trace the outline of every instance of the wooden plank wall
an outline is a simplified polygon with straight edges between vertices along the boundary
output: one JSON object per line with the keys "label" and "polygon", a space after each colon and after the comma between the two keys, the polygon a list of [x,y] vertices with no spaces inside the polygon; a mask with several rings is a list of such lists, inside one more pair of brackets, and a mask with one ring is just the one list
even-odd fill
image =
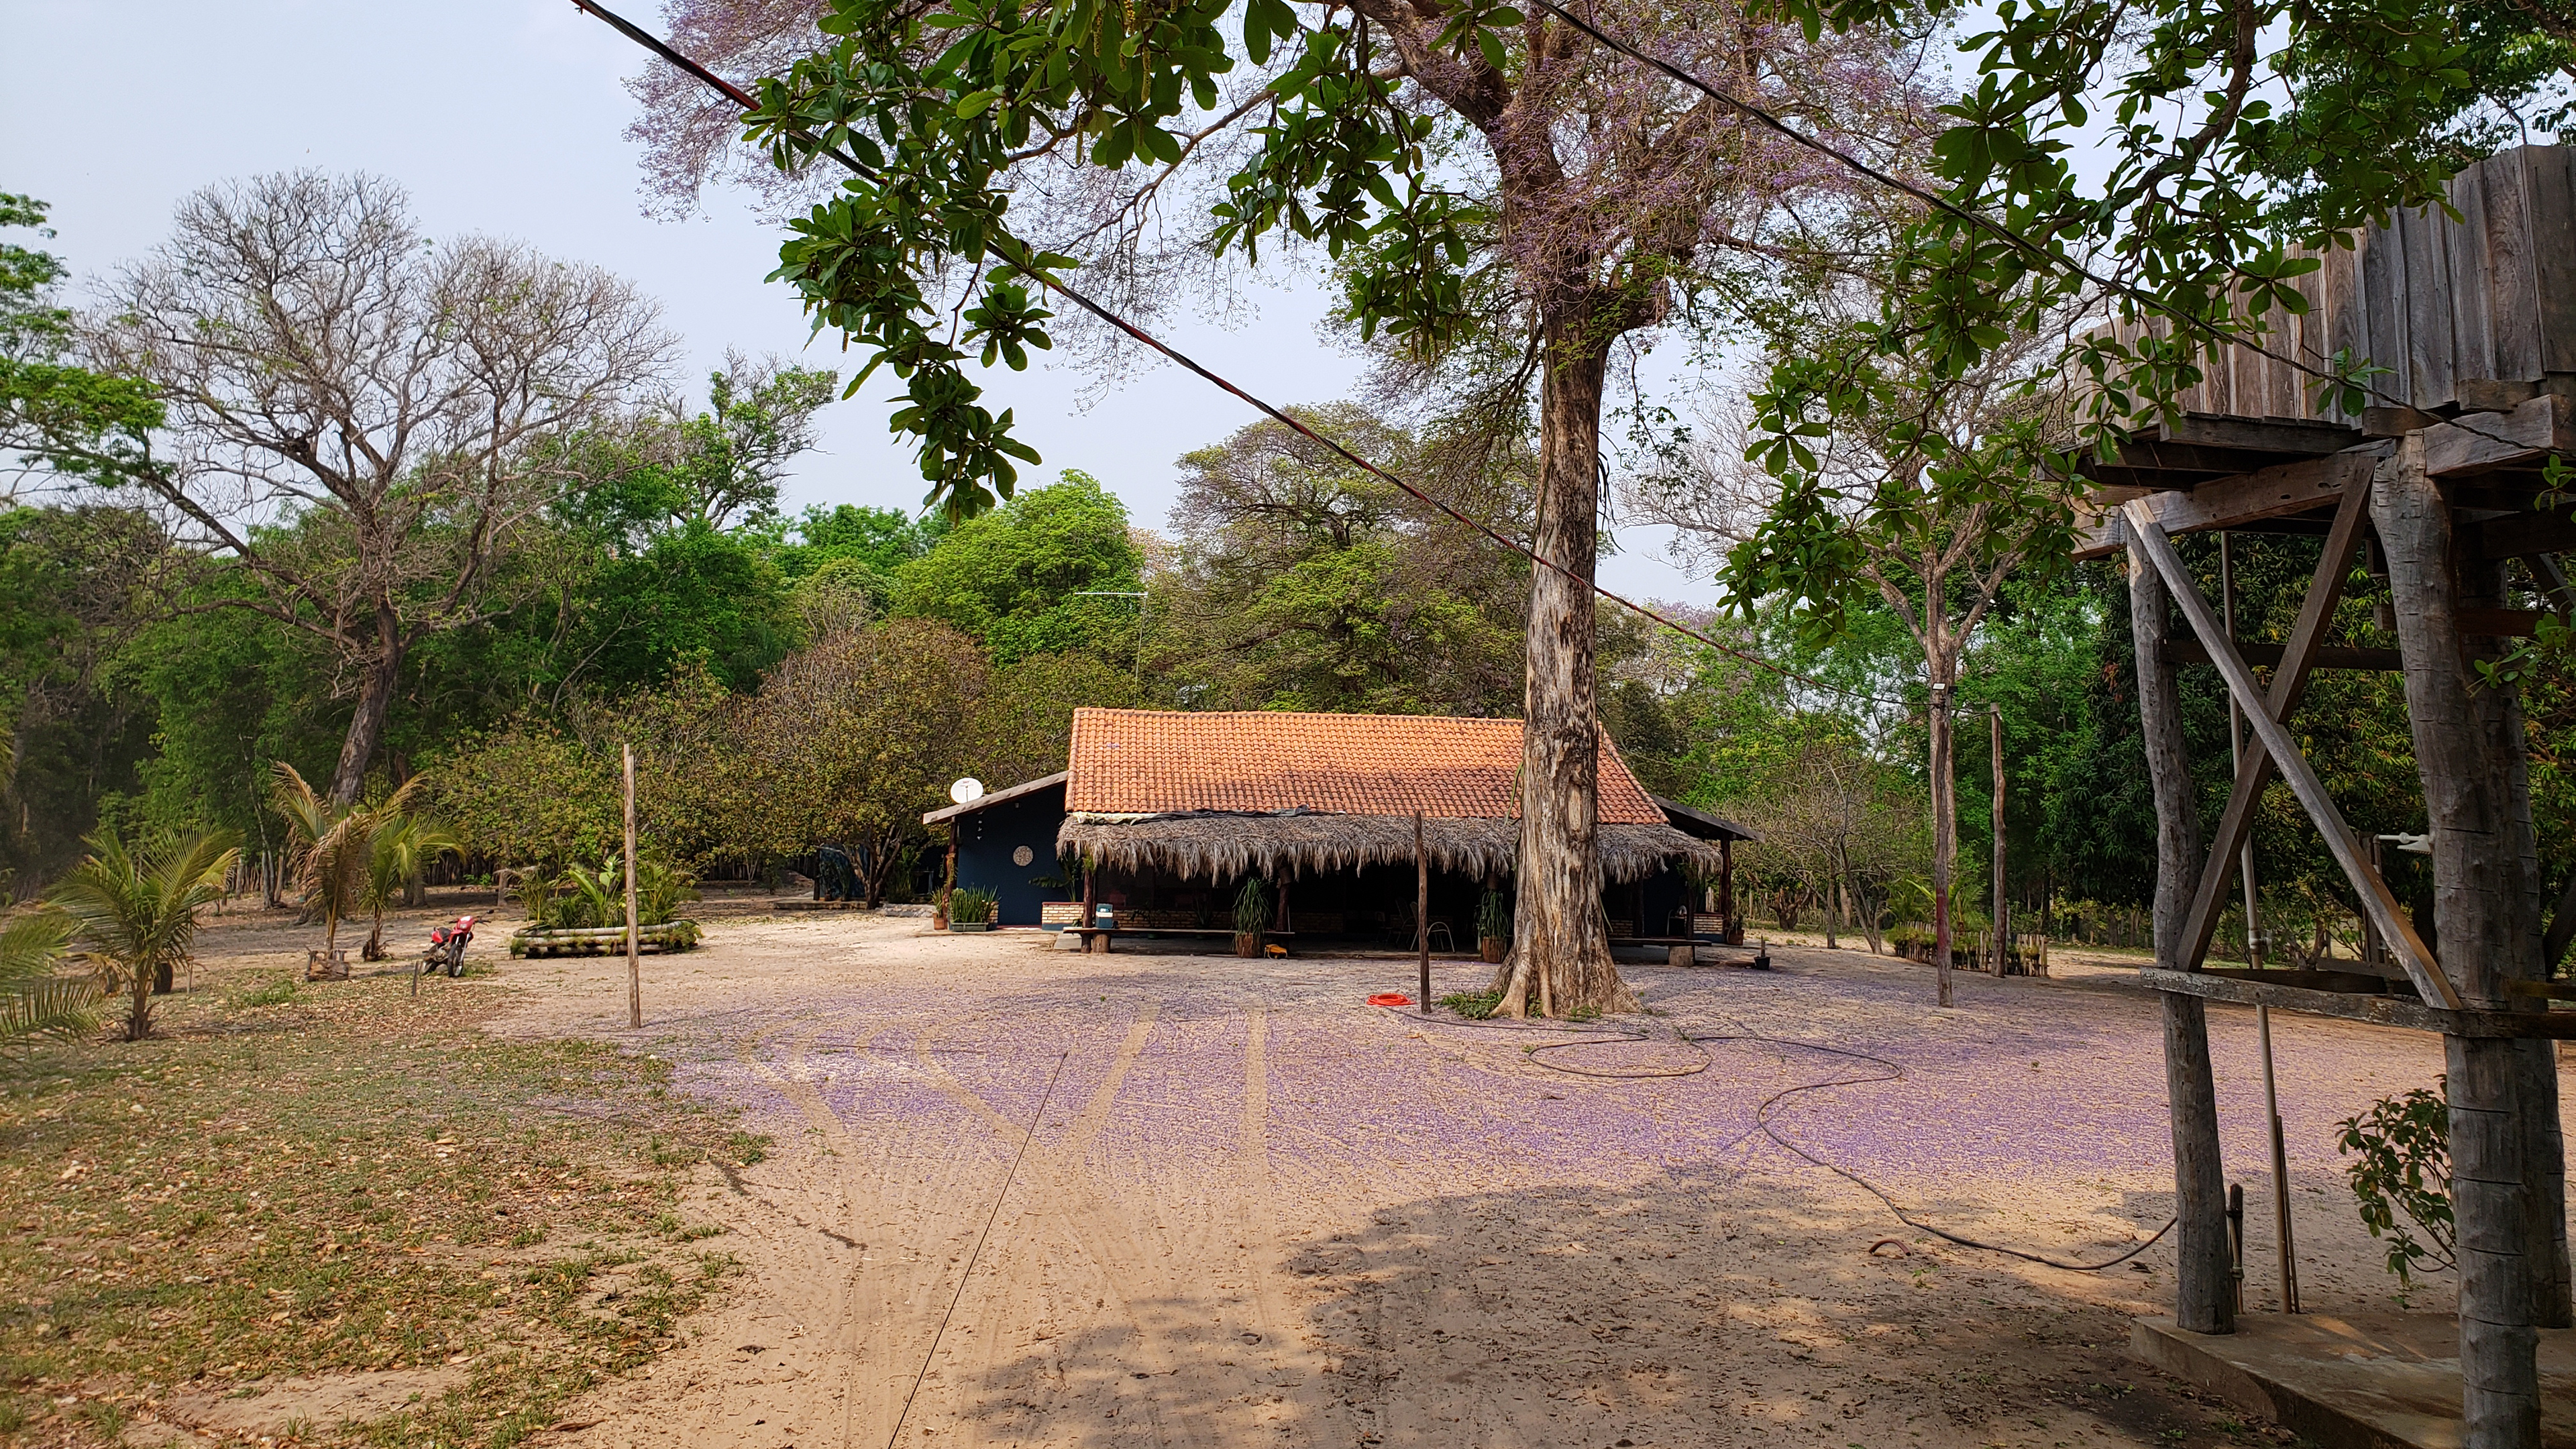
{"label": "wooden plank wall", "polygon": [[[2335,248],[2298,284],[2311,309],[2302,317],[2276,315],[2267,348],[2319,368],[2344,348],[2390,371],[2374,379],[2371,405],[2401,404],[2434,413],[2457,401],[2457,383],[2473,379],[2537,382],[2552,373],[2576,373],[2576,146],[2533,146],[2497,154],[2462,172],[2449,189],[2456,223],[2437,208],[2396,214],[2387,226],[2368,227],[2350,248]],[[2244,348],[2232,348],[2179,403],[2186,412],[2357,422],[2318,393],[2315,379],[2292,366]],[[2141,328],[2123,323],[2117,333],[2134,337]]]}

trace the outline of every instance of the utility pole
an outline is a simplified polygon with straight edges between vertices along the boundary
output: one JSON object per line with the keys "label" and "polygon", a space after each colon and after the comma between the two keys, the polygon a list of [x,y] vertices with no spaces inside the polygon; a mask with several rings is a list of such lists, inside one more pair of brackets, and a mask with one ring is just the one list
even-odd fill
{"label": "utility pole", "polygon": [[[2287,1174],[2285,1132],[2278,1105],[2269,1005],[2257,1004],[2256,1018],[2266,1111],[2278,1266],[2283,1312],[2300,1313]],[[2259,968],[2257,891],[2252,842],[2249,831],[2238,861],[2243,897],[2247,966]],[[2219,532],[2221,609],[2224,631],[2230,641],[2238,639],[2234,621],[2235,588],[2230,532]],[[2242,752],[2242,712],[2231,690],[2229,723],[2231,767],[2238,765]],[[2369,916],[2364,911],[2365,932]]]}
{"label": "utility pole", "polygon": [[1999,703],[1989,702],[1992,755],[1992,842],[1994,973],[1999,980],[2006,974],[2009,948],[2009,911],[2007,889],[2006,787],[2004,745]]}
{"label": "utility pole", "polygon": [[[2249,967],[2260,967],[2257,888],[2252,840],[2250,830],[2240,852],[2239,867],[2242,888],[2246,960]],[[2238,638],[2234,622],[2235,589],[2230,531],[2219,532],[2221,605],[2224,631],[2231,642]],[[2243,714],[2231,691],[2229,709],[2231,770],[2241,761]]]}

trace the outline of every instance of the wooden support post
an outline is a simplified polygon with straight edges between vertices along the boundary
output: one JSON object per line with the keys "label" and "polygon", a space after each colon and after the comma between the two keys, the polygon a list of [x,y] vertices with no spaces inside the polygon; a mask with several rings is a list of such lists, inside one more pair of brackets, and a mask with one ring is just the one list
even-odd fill
{"label": "wooden support post", "polygon": [[[2372,519],[2388,564],[2410,719],[2432,839],[2435,911],[2441,940],[2461,995],[2477,1008],[2514,1008],[2506,983],[2540,976],[2539,880],[2530,808],[2523,719],[2516,691],[2476,685],[2473,665],[2497,650],[2493,640],[2462,638],[2461,612],[2499,602],[2502,580],[2497,564],[2460,558],[2449,502],[2425,469],[2423,438],[2410,435],[2376,473]],[[2534,1449],[2540,1439],[2537,1325],[2566,1311],[2563,1144],[2558,1140],[2556,1074],[2526,1069],[2527,1046],[2546,1053],[2546,1043],[2446,1036],[2453,1196],[2461,1277],[2459,1299],[2464,1430],[2471,1449]]]}
{"label": "wooden support post", "polygon": [[1428,870],[1424,814],[1417,810],[1414,817],[1417,870],[1417,897],[1416,901],[1417,945],[1419,964],[1419,1005],[1427,1010],[1431,1003],[1431,982],[1428,937]]}
{"label": "wooden support post", "polygon": [[[2199,998],[2170,992],[2161,996],[2178,1218],[2176,1319],[2188,1331],[2215,1334],[2233,1333],[2232,1264],[2227,1236],[2226,1195],[2205,1006]],[[2188,972],[2197,966],[2180,955],[2180,938],[2200,860],[2197,810],[2173,666],[2165,661],[2163,647],[2169,627],[2170,600],[2160,570],[2132,546],[2129,582],[2142,734],[2158,819],[2155,941],[2159,966]]]}
{"label": "wooden support post", "polygon": [[641,1029],[643,1022],[640,1000],[640,949],[635,857],[637,845],[635,805],[634,758],[631,744],[622,745],[622,802],[624,863],[625,951],[629,968],[630,1006],[630,1029]]}
{"label": "wooden support post", "polygon": [[2002,728],[1999,703],[1990,702],[1990,726],[1992,753],[1992,862],[1993,890],[1992,927],[1994,940],[1993,973],[1999,980],[2007,973],[2010,936],[2007,885],[2006,787]]}

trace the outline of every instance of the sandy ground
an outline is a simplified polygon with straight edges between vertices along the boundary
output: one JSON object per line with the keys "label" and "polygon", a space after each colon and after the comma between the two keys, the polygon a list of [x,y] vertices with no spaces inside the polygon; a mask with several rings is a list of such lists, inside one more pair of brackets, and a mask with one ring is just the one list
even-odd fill
{"label": "sandy ground", "polygon": [[[613,1039],[678,1059],[683,1083],[776,1138],[769,1160],[703,1185],[747,1276],[684,1346],[569,1412],[551,1441],[595,1446],[1088,1445],[2158,1445],[2260,1442],[2276,1435],[2128,1360],[2127,1319],[2170,1308],[2170,1240],[2107,1272],[2069,1271],[1949,1244],[1904,1223],[1859,1184],[1772,1142],[1755,1114],[1814,1158],[1873,1183],[1925,1223],[2069,1262],[2124,1253],[2167,1221],[2171,1179],[2155,1004],[2115,964],[2067,960],[2053,982],[1960,977],[1960,1010],[1932,1010],[1928,970],[1848,951],[1782,948],[1777,971],[1627,967],[1651,1011],[1644,1043],[1439,1025],[1362,1004],[1371,991],[1412,988],[1410,961],[1075,954],[1034,933],[930,937],[918,919],[710,913],[705,950],[644,960],[645,1031],[626,1030],[623,960],[507,961],[496,928],[475,949],[525,994],[500,1031]],[[2304,1296],[2311,1310],[2389,1306],[2393,1288],[2341,1185],[2330,1124],[2441,1069],[2435,1038],[2286,1016],[2275,1020]],[[2249,1309],[2275,1307],[2274,1246],[2251,1012],[2211,1008],[2230,1169],[2248,1188]],[[1438,991],[1481,986],[1482,967],[1438,964]],[[2437,1277],[2412,1294],[2415,1307],[2447,1312],[2451,1285]]]}

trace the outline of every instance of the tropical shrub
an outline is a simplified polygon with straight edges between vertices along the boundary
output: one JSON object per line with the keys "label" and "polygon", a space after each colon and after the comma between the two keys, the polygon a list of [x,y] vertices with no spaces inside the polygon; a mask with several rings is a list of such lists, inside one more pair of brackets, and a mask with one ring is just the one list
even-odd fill
{"label": "tropical shrub", "polygon": [[[611,855],[595,870],[573,861],[552,874],[530,876],[521,890],[534,926],[545,930],[609,928],[625,925],[623,856]],[[639,925],[656,926],[675,920],[683,902],[696,898],[694,876],[648,856],[639,859],[636,884]]]}
{"label": "tropical shrub", "polygon": [[952,922],[963,924],[988,924],[994,919],[997,909],[997,898],[990,892],[973,888],[960,888],[950,892],[949,915]]}
{"label": "tropical shrub", "polygon": [[2372,1236],[2388,1238],[2387,1269],[2405,1285],[2420,1266],[2457,1267],[2447,1131],[2446,1078],[2441,1093],[2418,1088],[2375,1103],[2369,1110],[2338,1122],[2338,1151],[2357,1158],[2345,1169],[2363,1221]]}
{"label": "tropical shrub", "polygon": [[68,919],[70,944],[102,967],[112,984],[131,993],[125,1038],[136,1041],[150,1035],[152,987],[188,958],[197,928],[196,910],[222,899],[225,877],[239,857],[227,836],[214,831],[183,838],[168,837],[130,848],[111,826],[89,837],[92,854],[57,883],[49,899]]}

